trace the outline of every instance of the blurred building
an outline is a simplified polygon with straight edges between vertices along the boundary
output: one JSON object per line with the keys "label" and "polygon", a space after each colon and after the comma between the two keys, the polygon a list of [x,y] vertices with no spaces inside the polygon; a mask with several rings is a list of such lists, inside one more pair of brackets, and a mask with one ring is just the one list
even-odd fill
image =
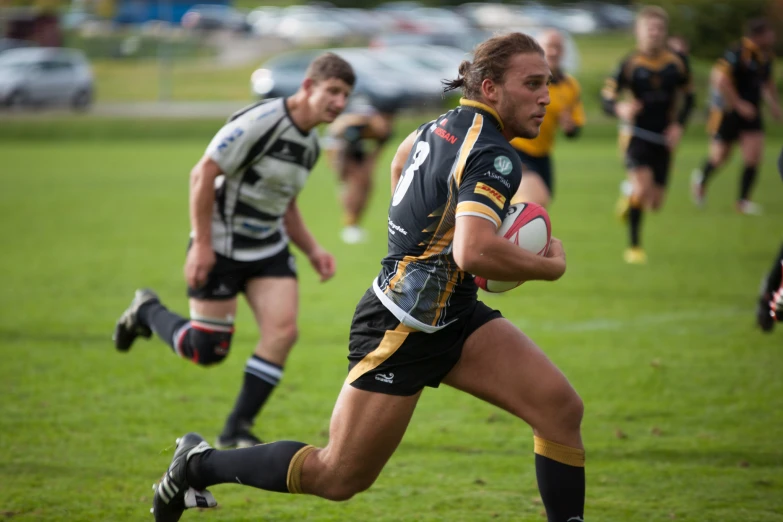
{"label": "blurred building", "polygon": [[3,10],[2,17],[3,37],[12,41],[27,42],[31,44],[48,47],[62,47],[63,39],[58,16],[54,10],[31,7],[21,7]]}
{"label": "blurred building", "polygon": [[[172,0],[110,0],[114,4],[111,9],[114,13],[113,20],[121,24],[140,24],[152,20],[161,20],[176,24],[180,23],[184,14],[196,5],[205,3],[204,1]],[[231,5],[231,0],[209,0],[209,5],[220,5],[227,6]]]}

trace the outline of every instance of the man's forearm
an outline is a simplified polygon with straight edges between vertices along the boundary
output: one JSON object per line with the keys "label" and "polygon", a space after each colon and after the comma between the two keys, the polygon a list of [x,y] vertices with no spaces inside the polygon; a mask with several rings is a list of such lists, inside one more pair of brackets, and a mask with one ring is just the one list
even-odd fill
{"label": "man's forearm", "polygon": [[212,215],[215,197],[214,181],[205,177],[198,167],[191,172],[190,195],[190,218],[194,242],[202,244],[211,244],[211,229]]}

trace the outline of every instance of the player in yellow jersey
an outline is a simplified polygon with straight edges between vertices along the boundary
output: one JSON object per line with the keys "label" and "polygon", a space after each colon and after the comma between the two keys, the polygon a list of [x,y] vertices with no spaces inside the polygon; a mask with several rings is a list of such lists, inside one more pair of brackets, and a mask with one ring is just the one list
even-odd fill
{"label": "player in yellow jersey", "polygon": [[560,68],[564,53],[564,39],[559,31],[552,29],[542,34],[539,41],[545,51],[548,64],[552,73],[552,80],[549,86],[550,102],[538,137],[534,139],[515,138],[511,143],[521,159],[523,167],[522,182],[514,200],[536,203],[546,207],[549,203],[554,193],[554,176],[550,155],[554,145],[557,131],[560,127],[568,138],[573,138],[579,135],[580,130],[586,121],[585,114],[581,98],[581,89],[579,83]]}

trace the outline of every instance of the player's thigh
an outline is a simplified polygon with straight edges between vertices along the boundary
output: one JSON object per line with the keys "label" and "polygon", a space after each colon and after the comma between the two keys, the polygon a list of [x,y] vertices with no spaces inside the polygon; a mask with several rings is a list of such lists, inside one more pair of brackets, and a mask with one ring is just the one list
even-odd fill
{"label": "player's thigh", "polygon": [[247,283],[245,289],[246,298],[262,335],[271,335],[282,330],[290,330],[296,328],[299,300],[297,279],[293,277],[279,276],[275,277],[264,277],[250,279]]}
{"label": "player's thigh", "polygon": [[233,322],[236,315],[237,301],[237,297],[232,297],[227,299],[212,299],[190,298],[189,301],[190,314],[191,318],[197,318],[216,319],[229,322]]}
{"label": "player's thigh", "polygon": [[530,202],[545,206],[550,202],[550,194],[549,189],[540,175],[536,172],[528,171],[524,171],[519,188],[512,202]]}
{"label": "player's thigh", "polygon": [[302,487],[305,492],[317,494],[336,500],[343,500],[370,487],[398,446],[408,426],[421,392],[407,396],[391,395],[361,390],[345,382],[336,403],[330,421],[329,441],[325,448],[314,453],[305,461],[302,474]]}
{"label": "player's thigh", "polygon": [[764,137],[763,131],[759,130],[753,130],[751,131],[744,131],[740,136],[740,146],[742,153],[744,164],[751,166],[757,166],[760,162],[763,153]]}
{"label": "player's thigh", "polygon": [[652,167],[649,165],[639,165],[628,168],[628,179],[630,180],[634,194],[645,199],[647,198],[654,184],[654,176]]}
{"label": "player's thigh", "polygon": [[534,343],[508,320],[500,318],[486,323],[472,333],[464,344],[461,358],[443,382],[506,410],[527,422],[540,436],[562,444],[577,447],[582,446],[579,431],[583,409],[582,401],[565,376]]}
{"label": "player's thigh", "polygon": [[732,142],[725,141],[720,139],[715,138],[710,141],[709,150],[709,157],[712,164],[716,166],[720,166],[728,160],[730,156],[732,148]]}

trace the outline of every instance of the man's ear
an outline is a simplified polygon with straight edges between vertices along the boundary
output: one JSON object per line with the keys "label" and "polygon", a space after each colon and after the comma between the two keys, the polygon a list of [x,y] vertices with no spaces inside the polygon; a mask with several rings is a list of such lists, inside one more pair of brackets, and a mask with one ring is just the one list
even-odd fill
{"label": "man's ear", "polygon": [[307,94],[309,96],[312,92],[315,81],[311,78],[305,78],[302,82],[301,86],[301,90]]}
{"label": "man's ear", "polygon": [[490,79],[486,78],[482,82],[481,87],[481,91],[484,98],[488,101],[496,104],[499,100],[499,92],[498,85]]}

